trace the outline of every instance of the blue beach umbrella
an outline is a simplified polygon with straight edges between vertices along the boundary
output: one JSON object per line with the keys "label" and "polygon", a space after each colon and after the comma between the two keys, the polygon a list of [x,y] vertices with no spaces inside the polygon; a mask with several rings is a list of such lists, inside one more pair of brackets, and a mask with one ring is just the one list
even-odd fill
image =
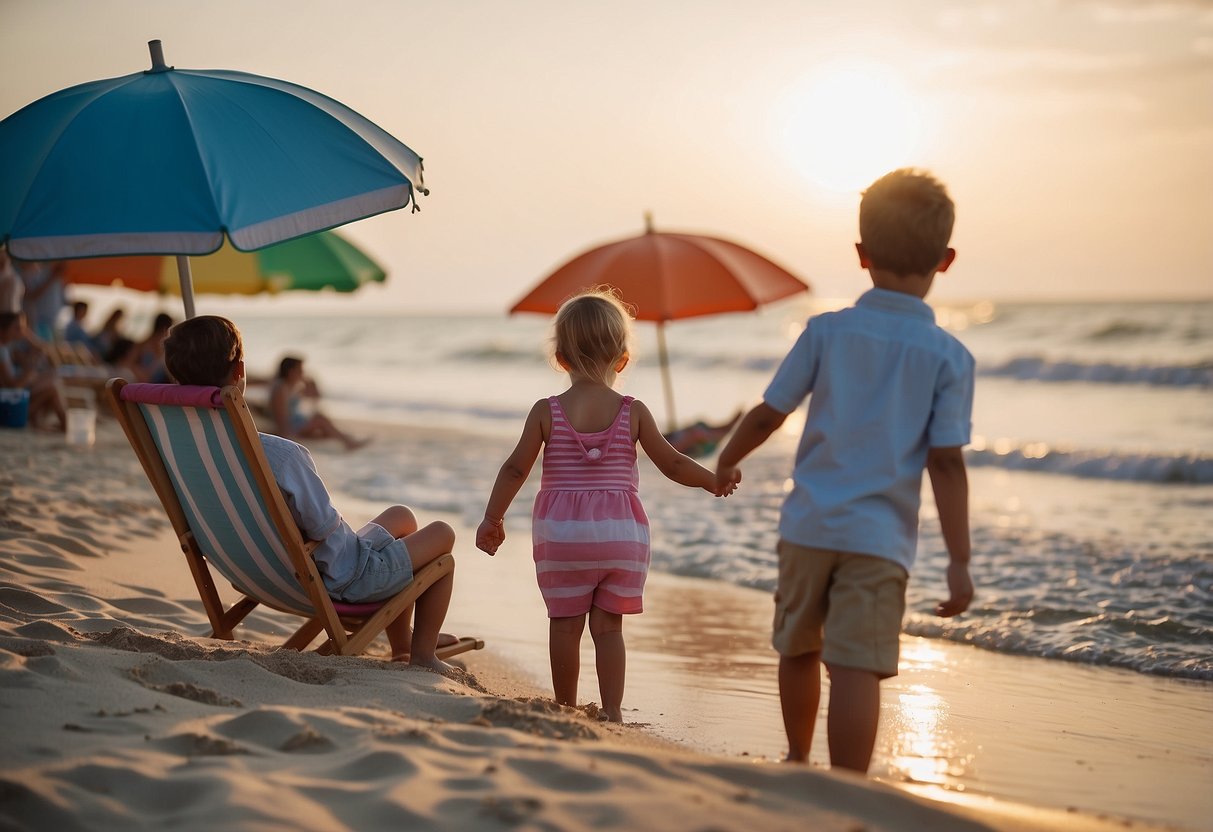
{"label": "blue beach umbrella", "polygon": [[144,254],[176,255],[186,315],[194,315],[188,256],[216,252],[227,236],[236,250],[249,251],[408,205],[424,193],[421,158],[397,139],[348,107],[313,90],[283,81],[234,71],[176,69],[165,64],[159,41],[150,41],[152,69],[130,75],[72,86],[33,102],[0,122],[0,236],[15,258],[37,260]]}

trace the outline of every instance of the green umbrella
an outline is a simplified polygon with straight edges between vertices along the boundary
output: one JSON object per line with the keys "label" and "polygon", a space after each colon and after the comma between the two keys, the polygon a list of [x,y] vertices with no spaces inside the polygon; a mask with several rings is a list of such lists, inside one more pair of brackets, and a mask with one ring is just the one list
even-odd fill
{"label": "green umbrella", "polygon": [[[326,231],[291,240],[251,252],[240,252],[228,244],[213,254],[191,258],[191,270],[195,292],[217,294],[257,294],[266,292],[335,290],[341,292],[351,292],[370,282],[385,282],[385,270],[366,254],[334,231]],[[73,260],[65,262],[65,277],[70,284],[117,285],[137,290],[179,294],[180,288],[174,256],[169,255],[110,257]]]}

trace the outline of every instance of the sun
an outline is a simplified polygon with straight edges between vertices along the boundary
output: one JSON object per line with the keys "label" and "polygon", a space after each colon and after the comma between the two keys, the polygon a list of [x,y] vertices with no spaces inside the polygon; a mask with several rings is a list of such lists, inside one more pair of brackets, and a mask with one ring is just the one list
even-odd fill
{"label": "sun", "polygon": [[827,66],[786,89],[775,105],[775,128],[782,155],[790,166],[813,184],[828,191],[853,193],[864,188],[882,174],[901,166],[914,165],[921,150],[923,121],[920,103],[891,67],[876,64],[847,63]]}

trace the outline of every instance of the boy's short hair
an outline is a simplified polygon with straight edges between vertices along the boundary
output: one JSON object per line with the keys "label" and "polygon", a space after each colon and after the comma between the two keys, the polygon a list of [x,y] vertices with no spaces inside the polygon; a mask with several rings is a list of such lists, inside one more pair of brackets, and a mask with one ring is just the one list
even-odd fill
{"label": "boy's short hair", "polygon": [[243,359],[243,346],[240,332],[230,320],[217,316],[200,316],[185,320],[172,326],[164,343],[166,369],[174,380],[181,384],[211,386],[222,386],[228,383],[235,364]]}
{"label": "boy's short hair", "polygon": [[936,270],[946,254],[955,219],[954,205],[943,184],[925,171],[903,168],[882,176],[863,192],[859,214],[860,240],[873,267],[902,276],[927,274]]}
{"label": "boy's short hair", "polygon": [[18,312],[0,312],[0,333],[5,333],[15,324],[20,320],[22,313]]}

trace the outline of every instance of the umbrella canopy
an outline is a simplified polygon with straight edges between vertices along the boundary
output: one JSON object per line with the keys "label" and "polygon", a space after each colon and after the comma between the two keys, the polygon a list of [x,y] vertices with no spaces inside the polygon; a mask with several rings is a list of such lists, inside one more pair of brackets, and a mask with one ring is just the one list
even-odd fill
{"label": "umbrella canopy", "polygon": [[676,423],[664,331],[666,321],[730,312],[755,310],[758,306],[810,290],[808,284],[761,255],[736,243],[709,236],[653,231],[650,217],[646,217],[646,233],[594,247],[574,257],[545,278],[509,309],[511,313],[526,312],[555,313],[566,299],[580,291],[602,285],[614,286],[624,300],[635,307],[636,319],[657,322],[659,354],[666,400],[669,429],[674,431]]}
{"label": "umbrella canopy", "polygon": [[[425,193],[419,155],[349,107],[312,90],[277,79],[224,70],[178,70],[165,64],[158,41],[151,41],[151,70],[71,87],[35,101],[0,122],[0,236],[15,258],[39,260],[138,254],[200,255],[219,250],[226,234],[235,248],[249,251],[414,203],[416,192]],[[178,260],[187,316],[193,314],[187,259]]]}
{"label": "umbrella canopy", "polygon": [[[352,292],[369,282],[382,282],[387,278],[384,269],[358,248],[332,230],[291,240],[248,253],[226,245],[216,253],[193,259],[191,269],[195,293],[228,294],[254,294],[287,291],[318,291],[328,289],[340,292]],[[180,292],[173,257],[150,255],[69,260],[65,265],[65,279],[72,284],[118,285],[135,290],[168,293]]]}

